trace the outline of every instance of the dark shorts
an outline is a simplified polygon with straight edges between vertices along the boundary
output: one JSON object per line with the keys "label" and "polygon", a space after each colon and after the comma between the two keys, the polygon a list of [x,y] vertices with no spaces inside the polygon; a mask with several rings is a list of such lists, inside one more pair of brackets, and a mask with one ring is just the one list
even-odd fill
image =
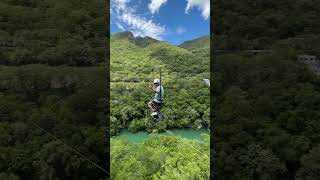
{"label": "dark shorts", "polygon": [[150,103],[154,106],[158,108],[160,108],[162,104],[163,103],[158,103],[153,100],[151,100]]}

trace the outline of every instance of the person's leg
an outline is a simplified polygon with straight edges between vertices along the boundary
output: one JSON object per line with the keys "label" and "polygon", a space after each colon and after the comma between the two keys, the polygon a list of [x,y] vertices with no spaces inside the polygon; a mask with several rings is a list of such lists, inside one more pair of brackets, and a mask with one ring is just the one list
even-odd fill
{"label": "person's leg", "polygon": [[159,112],[159,104],[155,102],[154,103],[154,110],[157,112]]}
{"label": "person's leg", "polygon": [[149,108],[152,110],[153,113],[155,110],[153,106],[153,102],[151,101],[150,101],[148,103]]}
{"label": "person's leg", "polygon": [[157,103],[153,101],[152,105],[153,105],[154,112],[158,112],[159,111],[158,104]]}
{"label": "person's leg", "polygon": [[157,111],[160,115],[161,106],[162,108],[162,103],[157,103]]}

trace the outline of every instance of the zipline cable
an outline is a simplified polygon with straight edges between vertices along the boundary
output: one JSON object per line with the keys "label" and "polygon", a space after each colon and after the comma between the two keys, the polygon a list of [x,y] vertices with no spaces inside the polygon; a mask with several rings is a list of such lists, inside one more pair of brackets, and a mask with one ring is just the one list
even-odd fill
{"label": "zipline cable", "polygon": [[38,125],[35,123],[31,121],[30,120],[31,124],[32,124],[36,127],[50,136],[56,140],[61,142],[64,145],[69,148],[74,152],[89,162],[97,168],[104,172],[108,174],[110,174],[107,170],[100,166],[99,165],[88,158],[80,152],[74,148],[70,146],[54,135],[46,130],[42,128]]}
{"label": "zipline cable", "polygon": [[[74,152],[83,158],[87,161],[89,162],[97,168],[104,172],[108,174],[110,174],[107,170],[100,166],[96,163],[91,160],[74,148],[64,142],[60,139],[58,138],[54,135],[46,130],[42,128],[37,124],[31,121],[29,122],[34,125],[34,126],[47,134],[56,140],[60,141],[63,144],[67,147],[71,149]],[[89,83],[85,85],[80,85],[80,88],[85,88],[92,85],[94,83],[99,80],[101,79],[99,78],[97,78],[95,79]],[[29,70],[25,70],[25,72],[32,72],[32,71],[30,68]]]}

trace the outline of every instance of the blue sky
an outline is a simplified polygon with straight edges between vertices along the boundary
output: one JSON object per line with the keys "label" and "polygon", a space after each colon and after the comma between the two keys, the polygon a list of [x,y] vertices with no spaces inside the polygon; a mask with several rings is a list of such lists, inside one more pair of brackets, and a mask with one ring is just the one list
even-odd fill
{"label": "blue sky", "polygon": [[210,31],[210,0],[111,0],[110,13],[111,11],[110,22],[110,27],[111,33],[123,31],[127,30],[133,32],[135,36],[149,36],[153,38],[171,43],[176,45],[188,40],[194,39],[204,35],[209,35]]}

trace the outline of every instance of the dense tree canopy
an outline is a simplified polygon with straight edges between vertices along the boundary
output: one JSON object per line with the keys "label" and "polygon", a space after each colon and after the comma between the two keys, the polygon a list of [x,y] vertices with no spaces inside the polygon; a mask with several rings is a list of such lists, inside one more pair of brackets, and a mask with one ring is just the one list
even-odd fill
{"label": "dense tree canopy", "polygon": [[[106,157],[109,152],[105,144],[107,130],[104,112],[106,101],[105,97],[106,77],[105,63],[106,45],[107,40],[105,14],[105,1],[53,0],[2,0],[0,4],[0,136],[0,179],[104,179],[107,174],[96,167],[93,162],[106,169]],[[81,157],[79,153],[87,158]]]}
{"label": "dense tree canopy", "polygon": [[[1,162],[0,169],[1,172],[8,172],[7,176],[15,176],[26,179],[37,178],[35,179],[70,178],[83,179],[92,178],[96,179],[105,177],[105,174],[71,149],[76,149],[93,161],[104,167],[107,150],[104,143],[107,129],[105,124],[104,109],[104,96],[105,88],[104,68],[96,67],[87,68],[59,67],[51,67],[40,65],[27,65],[18,67],[9,67],[1,66],[0,71],[0,127],[1,131],[0,138],[0,158]],[[49,133],[53,134],[58,140],[54,138]]]}
{"label": "dense tree canopy", "polygon": [[[219,0],[210,2],[213,9],[212,20],[212,47],[216,50],[225,50],[224,53],[215,50],[211,65],[211,71],[214,83],[212,92],[215,97],[213,116],[214,142],[214,168],[212,169],[216,179],[233,179],[237,177],[244,179],[319,179],[319,157],[316,153],[320,144],[319,127],[320,79],[302,63],[297,60],[297,56],[303,54],[317,55],[319,60],[320,46],[319,2],[310,0],[299,0],[295,1],[283,0],[248,0],[228,1]],[[254,49],[269,49],[273,51],[266,53],[248,53],[241,51]]]}
{"label": "dense tree canopy", "polygon": [[64,64],[76,66],[90,66],[105,62],[105,51],[107,39],[105,35],[107,30],[106,29],[105,3],[104,1],[98,0],[87,2],[76,0],[65,1],[61,0],[52,1],[46,0],[33,0],[27,1],[5,0],[0,2],[0,16],[1,20],[0,27],[0,58],[0,64],[7,65],[20,65],[33,63],[37,63],[53,65],[59,65]]}
{"label": "dense tree canopy", "polygon": [[214,95],[216,99],[214,106],[214,129],[215,165],[215,173],[218,178],[222,177],[231,178],[235,176],[240,177],[252,178],[256,177],[267,179],[299,178],[308,177],[316,180],[319,176],[308,163],[308,158],[319,161],[319,157],[314,153],[320,142],[319,134],[320,130],[318,125],[320,118],[319,108],[320,98],[320,79],[301,63],[297,61],[297,55],[301,50],[290,49],[276,49],[270,54],[252,56],[239,53],[225,54],[218,55],[214,62]]}
{"label": "dense tree canopy", "polygon": [[[213,45],[219,49],[237,50],[242,49],[267,49],[271,47],[280,40],[285,40],[289,38],[300,38],[311,41],[317,38],[319,43],[319,34],[320,30],[319,13],[320,5],[318,1],[310,0],[297,0],[295,1],[285,0],[230,0],[226,1],[222,0],[218,0],[214,1],[211,1],[211,8],[213,8],[212,21],[212,30],[214,42]],[[315,35],[313,37],[307,35]]]}
{"label": "dense tree canopy", "polygon": [[125,139],[111,139],[111,167],[112,171],[111,175],[111,179],[190,179],[209,179],[210,175],[210,163],[209,156],[210,152],[209,143],[209,135],[204,136],[204,142],[199,142],[176,137],[175,136],[155,135],[141,144],[134,144],[130,143]]}

